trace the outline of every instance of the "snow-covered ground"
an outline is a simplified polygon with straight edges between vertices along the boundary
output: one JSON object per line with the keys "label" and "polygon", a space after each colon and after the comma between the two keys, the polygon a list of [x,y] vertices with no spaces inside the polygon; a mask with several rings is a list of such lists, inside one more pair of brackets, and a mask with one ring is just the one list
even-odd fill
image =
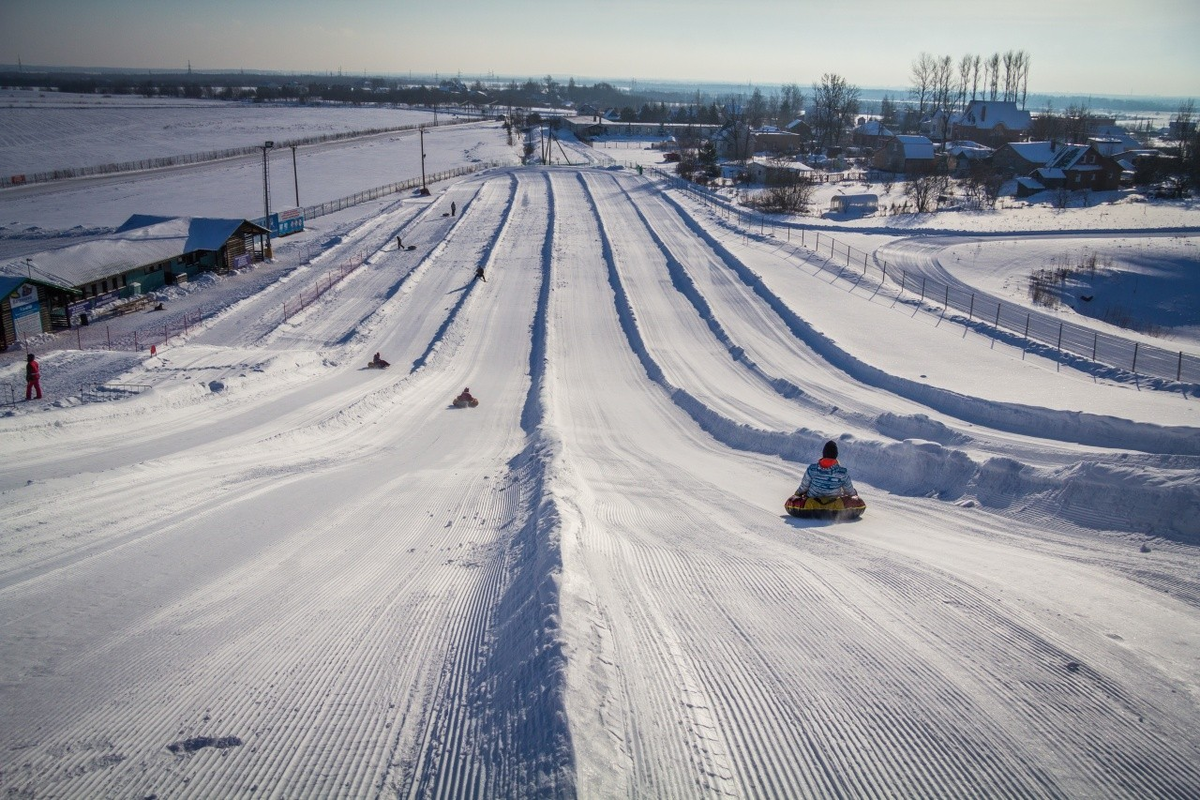
{"label": "snow-covered ground", "polygon": [[[1192,797],[1200,793],[1200,443],[1197,387],[1091,374],[822,269],[823,256],[781,247],[658,177],[606,163],[607,150],[567,144],[575,166],[497,168],[434,186],[433,197],[393,196],[311,221],[308,232],[276,242],[276,262],[162,295],[167,310],[104,322],[113,337],[207,305],[202,320],[151,355],[42,342],[47,400],[13,406],[0,419],[0,788],[31,796],[941,796]],[[1193,300],[1160,319],[1174,346],[1196,351],[1197,215],[1190,207],[1131,204],[1092,209],[930,215],[919,227],[895,218],[817,222],[869,251],[937,266],[983,291],[1025,303],[1019,265],[1096,252],[1113,272],[1097,291],[1134,272]],[[139,212],[253,214],[254,192],[220,213],[226,166],[0,193],[0,253],[61,244]],[[830,437],[870,506],[858,523],[834,525],[788,519],[781,504]],[[495,124],[427,134],[428,159],[454,166],[516,152]],[[364,144],[344,144],[309,164],[317,185],[340,180],[364,190],[412,173],[382,179]],[[279,309],[348,264],[350,274],[286,322]],[[110,402],[84,402],[75,386],[102,383],[147,387]],[[458,411],[448,401],[467,385],[482,404]],[[19,382],[20,354],[7,353],[0,379]],[[393,364],[386,372],[364,368],[376,350]]]}

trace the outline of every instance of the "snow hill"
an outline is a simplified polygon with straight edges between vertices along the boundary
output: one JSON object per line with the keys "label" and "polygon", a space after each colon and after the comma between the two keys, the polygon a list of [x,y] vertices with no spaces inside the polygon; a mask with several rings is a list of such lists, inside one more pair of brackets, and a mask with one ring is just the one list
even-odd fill
{"label": "snow hill", "polygon": [[[47,401],[13,406],[0,417],[0,788],[12,795],[79,797],[675,796],[1195,797],[1200,791],[1200,428],[1196,387],[1093,372],[829,270],[822,254],[783,246],[652,173],[622,168],[603,151],[567,144],[574,165],[498,168],[436,187],[432,197],[395,196],[314,220],[306,234],[278,242],[274,263],[162,295],[167,310],[109,322],[116,340],[199,309],[198,321],[150,354],[44,341]],[[838,525],[787,518],[782,503],[831,437],[870,507],[860,522]],[[988,261],[1009,244],[950,234],[945,216],[926,255],[994,294],[1006,291]],[[839,231],[863,249],[902,248],[905,234],[874,228]],[[202,169],[147,179],[207,201]],[[57,188],[58,207],[131,182]],[[508,145],[495,127],[474,129],[479,152]],[[18,195],[0,201],[0,218],[14,222],[30,211]],[[97,228],[129,209],[117,199],[90,212]],[[1196,227],[1170,234],[1187,265]],[[468,385],[480,407],[456,410],[449,401]],[[450,162],[468,148],[457,138],[437,156]],[[19,361],[8,354],[2,377],[19,382]],[[1074,247],[1068,235],[1044,242],[1047,253]],[[1120,235],[1155,246],[1131,221]],[[386,371],[365,368],[375,351],[392,363]],[[55,203],[48,190],[23,196],[33,205]]]}

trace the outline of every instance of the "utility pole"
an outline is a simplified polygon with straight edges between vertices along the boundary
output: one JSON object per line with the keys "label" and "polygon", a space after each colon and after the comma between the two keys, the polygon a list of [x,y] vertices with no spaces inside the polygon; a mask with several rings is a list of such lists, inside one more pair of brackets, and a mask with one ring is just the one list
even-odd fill
{"label": "utility pole", "polygon": [[264,198],[264,216],[269,226],[270,208],[269,179],[269,164],[268,151],[274,147],[274,141],[266,141],[264,145],[260,146],[263,153],[263,176]]}
{"label": "utility pole", "polygon": [[290,146],[292,151],[293,159],[294,184],[295,186],[295,203],[297,207],[300,207],[300,203],[298,187],[298,177],[296,155],[297,146],[293,144]]}
{"label": "utility pole", "polygon": [[424,148],[424,127],[419,128],[420,140],[421,161],[422,187],[419,193],[423,196],[429,196],[430,192],[427,187],[426,182],[425,164],[426,156]]}

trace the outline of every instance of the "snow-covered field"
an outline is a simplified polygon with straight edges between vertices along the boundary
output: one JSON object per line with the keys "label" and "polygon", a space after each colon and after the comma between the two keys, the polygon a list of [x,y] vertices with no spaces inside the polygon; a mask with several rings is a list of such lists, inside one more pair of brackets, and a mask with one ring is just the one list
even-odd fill
{"label": "snow-covered field", "polygon": [[[1090,374],[822,269],[822,256],[791,253],[660,178],[607,163],[608,150],[569,146],[576,166],[498,168],[434,187],[433,197],[395,196],[314,220],[306,233],[276,242],[276,262],[162,295],[167,310],[106,322],[115,336],[208,303],[205,321],[151,355],[40,342],[47,397],[0,415],[0,788],[11,795],[70,797],[586,796],[1196,797],[1200,779],[1200,387]],[[1174,346],[1196,353],[1196,210],[1132,203],[1093,209],[931,215],[928,219],[811,220],[871,251],[936,265],[984,291],[1024,303],[1016,264],[1096,251],[1118,278],[1168,261],[1172,290],[1194,299],[1160,321]],[[253,214],[255,194],[220,213],[226,165],[0,194],[0,252],[10,259],[146,212]],[[786,518],[781,504],[830,437],[870,506],[860,522],[835,525]],[[451,166],[515,153],[496,125],[426,135],[429,158]],[[314,183],[385,184],[358,143],[331,148],[310,163]],[[287,322],[279,309],[336,268],[363,263]],[[105,382],[149,387],[114,402],[83,402],[75,386]],[[0,381],[19,382],[20,353],[0,357]],[[482,405],[458,411],[448,401],[466,385]],[[1104,327],[1084,312],[1030,309]],[[364,368],[376,350],[393,364],[386,372]]]}

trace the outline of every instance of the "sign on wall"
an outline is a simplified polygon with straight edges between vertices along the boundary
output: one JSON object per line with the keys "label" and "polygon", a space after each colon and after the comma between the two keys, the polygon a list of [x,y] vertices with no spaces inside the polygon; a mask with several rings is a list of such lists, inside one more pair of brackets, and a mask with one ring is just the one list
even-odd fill
{"label": "sign on wall", "polygon": [[272,236],[284,236],[303,231],[304,227],[304,217],[302,208],[293,208],[274,213],[270,216],[268,225]]}
{"label": "sign on wall", "polygon": [[36,287],[25,283],[18,291],[19,297],[10,299],[10,306],[16,337],[20,340],[25,340],[41,334],[43,330],[39,302]]}

